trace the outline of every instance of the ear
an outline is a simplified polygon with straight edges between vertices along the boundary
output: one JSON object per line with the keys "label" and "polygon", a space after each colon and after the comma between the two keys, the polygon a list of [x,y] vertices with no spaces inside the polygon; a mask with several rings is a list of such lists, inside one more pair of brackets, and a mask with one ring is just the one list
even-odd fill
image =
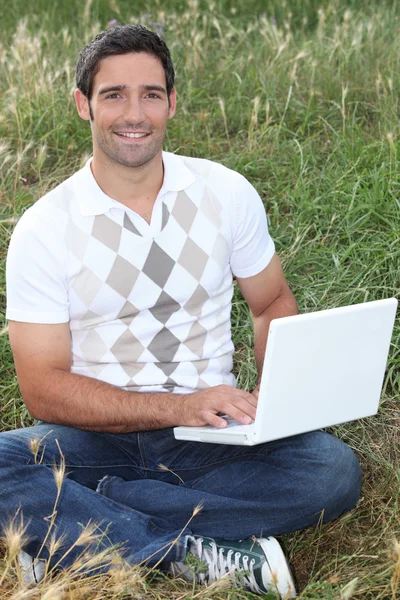
{"label": "ear", "polygon": [[78,113],[80,117],[84,120],[89,121],[91,120],[90,115],[89,99],[78,89],[76,89],[74,93],[74,97]]}
{"label": "ear", "polygon": [[173,118],[174,114],[175,116],[176,108],[176,91],[177,90],[173,89],[169,97],[169,105],[168,118]]}

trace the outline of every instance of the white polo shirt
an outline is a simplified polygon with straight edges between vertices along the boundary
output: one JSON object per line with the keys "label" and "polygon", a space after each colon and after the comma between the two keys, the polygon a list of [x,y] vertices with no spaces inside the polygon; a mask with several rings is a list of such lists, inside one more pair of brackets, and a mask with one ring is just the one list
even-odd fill
{"label": "white polo shirt", "polygon": [[91,172],[90,163],[43,197],[23,214],[12,235],[7,260],[7,319],[17,321],[52,324],[69,322],[72,347],[72,372],[95,378],[132,391],[185,393],[221,384],[235,385],[235,378],[231,372],[233,348],[230,320],[233,274],[240,278],[253,276],[266,268],[274,253],[274,244],[269,235],[264,206],[256,191],[243,176],[215,162],[163,153],[164,182],[155,202],[150,225],[132,210],[106,195],[98,186]]}

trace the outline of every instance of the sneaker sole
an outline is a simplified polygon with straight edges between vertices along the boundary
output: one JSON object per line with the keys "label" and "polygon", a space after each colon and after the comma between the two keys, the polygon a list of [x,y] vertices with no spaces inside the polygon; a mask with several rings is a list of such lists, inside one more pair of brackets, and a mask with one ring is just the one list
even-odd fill
{"label": "sneaker sole", "polygon": [[35,585],[42,581],[44,577],[46,569],[46,561],[42,559],[37,559],[26,553],[25,551],[21,550],[18,557],[22,578],[25,584],[29,586]]}
{"label": "sneaker sole", "polygon": [[266,557],[266,560],[270,569],[271,573],[276,575],[277,581],[275,585],[282,599],[283,600],[288,600],[296,597],[296,591],[294,581],[287,560],[279,543],[275,538],[272,537],[268,538],[256,539],[262,549]]}

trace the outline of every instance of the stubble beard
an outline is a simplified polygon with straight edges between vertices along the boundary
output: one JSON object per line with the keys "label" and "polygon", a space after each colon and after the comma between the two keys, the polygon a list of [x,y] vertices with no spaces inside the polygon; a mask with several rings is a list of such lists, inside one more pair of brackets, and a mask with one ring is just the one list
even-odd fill
{"label": "stubble beard", "polygon": [[[109,140],[103,135],[99,135],[95,128],[94,123],[92,123],[92,130],[94,139],[97,145],[103,153],[112,161],[122,166],[130,168],[138,168],[148,163],[162,150],[162,146],[165,135],[165,131],[160,136],[151,132],[152,139],[148,145],[141,147],[127,144],[125,149],[120,147],[117,140],[113,144],[113,138],[117,135],[110,130],[109,133],[110,137]],[[127,129],[134,129],[128,126]]]}

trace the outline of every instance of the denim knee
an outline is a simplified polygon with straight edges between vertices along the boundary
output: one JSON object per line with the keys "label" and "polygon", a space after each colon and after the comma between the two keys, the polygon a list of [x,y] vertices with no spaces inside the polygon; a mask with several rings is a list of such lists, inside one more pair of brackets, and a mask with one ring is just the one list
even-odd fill
{"label": "denim knee", "polygon": [[26,433],[32,431],[32,428],[25,428],[27,429],[12,430],[0,433],[0,463],[8,467],[13,463],[29,464],[29,462],[33,462],[33,455],[29,443],[30,438],[34,436]]}
{"label": "denim knee", "polygon": [[358,461],[352,449],[346,444],[334,436],[323,431],[313,432],[311,441],[318,454],[319,468],[315,470],[315,484],[313,490],[314,500],[323,512],[323,521],[327,522],[332,520],[351,509],[356,505],[360,495],[361,487],[361,469]]}

